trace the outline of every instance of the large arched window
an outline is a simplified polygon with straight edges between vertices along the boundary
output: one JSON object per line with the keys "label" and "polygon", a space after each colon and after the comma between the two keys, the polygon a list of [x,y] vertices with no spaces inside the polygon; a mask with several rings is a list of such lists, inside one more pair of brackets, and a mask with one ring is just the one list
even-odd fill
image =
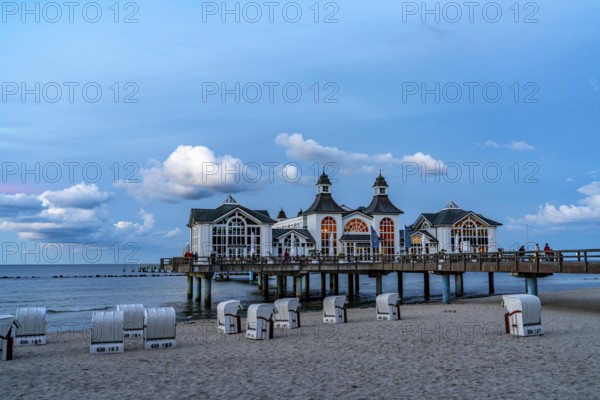
{"label": "large arched window", "polygon": [[455,252],[477,252],[482,253],[488,251],[488,228],[481,223],[470,218],[460,221],[453,226],[451,233],[452,237],[451,238],[452,250]]}
{"label": "large arched window", "polygon": [[260,252],[260,226],[253,221],[248,219],[242,213],[236,212],[219,221],[212,227],[212,249],[217,256],[232,257],[237,257],[248,256],[253,253],[259,256]]}
{"label": "large arched window", "polygon": [[390,218],[386,217],[381,220],[380,225],[380,242],[382,253],[391,255],[395,254],[394,238],[394,221]]}
{"label": "large arched window", "polygon": [[331,217],[324,217],[321,222],[321,254],[331,255],[332,250],[333,248],[333,255],[336,255],[337,243],[337,225],[335,219]]}
{"label": "large arched window", "polygon": [[357,232],[368,233],[369,231],[367,224],[363,221],[357,218],[354,218],[347,222],[344,228],[344,232]]}

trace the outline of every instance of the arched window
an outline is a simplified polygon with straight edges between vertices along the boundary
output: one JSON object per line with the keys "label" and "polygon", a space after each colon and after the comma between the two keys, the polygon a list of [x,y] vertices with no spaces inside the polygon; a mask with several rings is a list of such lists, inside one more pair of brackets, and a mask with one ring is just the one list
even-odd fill
{"label": "arched window", "polygon": [[243,214],[236,212],[219,221],[212,227],[212,247],[211,251],[215,252],[217,256],[232,257],[239,257],[251,255],[253,253],[259,256],[260,252],[260,226],[251,220],[247,219]]}
{"label": "arched window", "polygon": [[337,225],[335,219],[331,217],[324,217],[321,222],[321,253],[323,254],[330,255],[331,252],[331,248],[333,248],[333,255],[336,255],[337,243]]}
{"label": "arched window", "polygon": [[390,218],[386,217],[381,220],[380,225],[380,243],[383,255],[384,254],[392,255],[395,254],[394,238],[394,221]]}
{"label": "arched window", "polygon": [[475,252],[482,253],[488,251],[488,229],[482,224],[468,217],[467,219],[460,221],[453,226],[451,233],[452,237],[451,238],[452,250],[455,252]]}
{"label": "arched window", "polygon": [[344,232],[357,232],[368,233],[369,231],[367,224],[363,221],[357,218],[354,218],[347,222],[344,228]]}

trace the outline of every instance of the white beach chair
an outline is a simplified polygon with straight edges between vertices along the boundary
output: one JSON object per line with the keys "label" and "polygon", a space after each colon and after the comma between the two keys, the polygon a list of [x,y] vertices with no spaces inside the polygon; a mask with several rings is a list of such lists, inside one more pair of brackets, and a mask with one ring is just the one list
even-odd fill
{"label": "white beach chair", "polygon": [[258,340],[273,339],[273,325],[272,314],[277,311],[272,304],[254,304],[249,306],[248,311],[247,321],[246,338]]}
{"label": "white beach chair", "polygon": [[15,346],[36,345],[42,345],[46,344],[46,307],[29,307],[27,308],[18,308],[16,314],[16,319],[20,327],[16,329],[15,340]]}
{"label": "white beach chair", "polygon": [[123,311],[104,311],[102,312],[93,312],[92,319],[91,344],[90,349],[90,353],[95,354],[119,353],[124,351],[124,347],[123,338],[124,334],[123,329]]}
{"label": "white beach chair", "polygon": [[237,312],[243,308],[239,300],[228,300],[218,304],[217,309],[218,332],[228,334],[236,334],[241,332],[241,319]]}
{"label": "white beach chair", "polygon": [[345,307],[346,301],[346,295],[340,296],[334,296],[326,297],[323,302],[323,321],[326,323],[347,323],[347,312]]}
{"label": "white beach chair", "polygon": [[146,349],[171,348],[176,346],[176,320],[174,307],[163,307],[161,308],[148,308],[145,310],[144,323],[144,348]]}
{"label": "white beach chair", "polygon": [[539,298],[533,295],[522,294],[520,295],[504,295],[502,303],[507,312],[505,315],[505,324],[506,332],[516,336],[522,336],[543,335],[544,330],[541,324],[541,302]]}
{"label": "white beach chair", "polygon": [[11,315],[0,315],[0,344],[1,360],[4,361],[12,360],[14,339],[13,336],[14,328],[19,325],[16,321],[15,316]]}
{"label": "white beach chair", "polygon": [[300,303],[299,304],[300,298],[283,298],[275,301],[273,306],[276,308],[277,312],[274,319],[274,326],[278,328],[286,328],[291,329],[300,328],[300,315],[297,310]]}
{"label": "white beach chair", "polygon": [[387,293],[376,296],[376,306],[377,320],[400,320],[400,295],[397,293]]}
{"label": "white beach chair", "polygon": [[117,311],[122,311],[124,316],[124,338],[135,338],[143,336],[144,322],[144,306],[141,304],[124,304],[116,306]]}

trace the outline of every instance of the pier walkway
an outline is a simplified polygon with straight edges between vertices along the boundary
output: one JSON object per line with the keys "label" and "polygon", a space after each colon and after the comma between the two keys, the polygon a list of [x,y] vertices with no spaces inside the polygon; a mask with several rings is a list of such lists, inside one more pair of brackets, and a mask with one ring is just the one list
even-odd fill
{"label": "pier walkway", "polygon": [[335,295],[339,293],[339,274],[347,275],[348,283],[348,297],[358,293],[360,274],[376,279],[376,294],[382,293],[382,276],[395,272],[398,276],[398,293],[403,294],[403,282],[402,276],[404,272],[419,272],[424,274],[424,298],[429,301],[429,274],[437,274],[442,276],[444,286],[443,295],[443,303],[450,303],[450,277],[455,276],[455,293],[459,298],[463,292],[463,281],[462,276],[464,272],[487,272],[489,281],[489,293],[494,294],[493,272],[505,272],[526,279],[528,293],[537,295],[537,279],[559,273],[600,274],[600,249],[581,249],[577,250],[554,250],[549,255],[534,251],[518,252],[409,254],[392,256],[378,255],[368,259],[348,257],[241,257],[236,258],[210,257],[188,258],[184,257],[162,258],[160,262],[161,269],[188,274],[188,297],[192,299],[195,287],[195,299],[199,302],[204,291],[204,305],[211,305],[211,281],[215,274],[228,275],[248,274],[251,281],[256,281],[267,299],[269,295],[268,280],[269,276],[276,276],[277,284],[277,293],[280,297],[287,282],[287,277],[293,277],[295,295],[301,297],[303,290],[302,280],[306,294],[310,290],[308,274],[321,274],[321,293],[324,298],[326,291],[326,278],[329,273],[330,288]]}

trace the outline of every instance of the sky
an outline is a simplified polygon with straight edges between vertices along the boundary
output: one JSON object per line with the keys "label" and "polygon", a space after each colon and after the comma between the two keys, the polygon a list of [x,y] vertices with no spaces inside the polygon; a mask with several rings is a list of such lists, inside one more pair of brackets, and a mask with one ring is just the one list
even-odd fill
{"label": "sky", "polygon": [[324,169],[333,180],[333,196],[338,203],[353,207],[369,204],[374,180],[380,170],[387,179],[391,199],[403,212],[401,224],[411,225],[422,212],[438,212],[449,200],[503,224],[498,231],[499,246],[507,249],[547,242],[555,249],[600,248],[600,165],[598,161],[600,98],[600,3],[595,1],[561,2],[337,2],[205,2],[148,0],[143,2],[2,2],[0,26],[0,262],[4,264],[95,263],[157,263],[161,257],[177,256],[189,240],[188,217],[190,208],[216,208],[230,193],[246,207],[268,210],[274,218],[281,206],[290,217],[313,203],[317,175]]}

